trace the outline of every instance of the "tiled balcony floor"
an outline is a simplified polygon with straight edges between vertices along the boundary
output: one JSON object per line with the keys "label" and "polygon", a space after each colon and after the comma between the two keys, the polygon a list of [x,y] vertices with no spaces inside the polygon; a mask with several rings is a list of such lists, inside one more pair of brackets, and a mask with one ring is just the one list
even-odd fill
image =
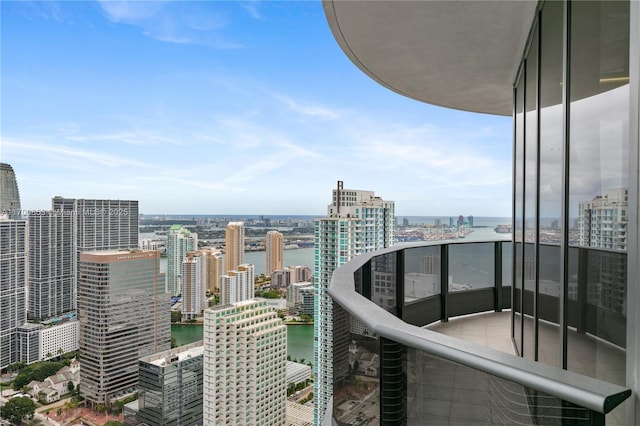
{"label": "tiled balcony floor", "polygon": [[450,319],[448,323],[437,322],[426,327],[432,330],[447,335],[476,343],[487,347],[505,352],[515,355],[515,353],[510,336],[511,324],[511,311],[495,312],[472,315],[469,315]]}
{"label": "tiled balcony floor", "polygon": [[[590,336],[570,331],[568,337],[568,355],[569,369],[579,373],[623,386],[625,382],[625,351],[617,347]],[[426,327],[431,330],[515,355],[510,335],[511,331],[511,311],[493,312],[465,316],[451,319],[446,323],[437,322]],[[540,348],[539,355],[540,361],[557,366],[559,362],[559,350],[560,344],[558,327],[544,322],[540,322],[539,344]],[[625,425],[624,418],[625,403],[607,415],[607,425]]]}

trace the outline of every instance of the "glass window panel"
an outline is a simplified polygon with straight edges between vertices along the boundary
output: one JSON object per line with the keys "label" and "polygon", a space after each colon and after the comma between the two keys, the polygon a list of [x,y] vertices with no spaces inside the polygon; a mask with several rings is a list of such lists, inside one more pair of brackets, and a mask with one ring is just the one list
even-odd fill
{"label": "glass window panel", "polygon": [[587,409],[561,400],[553,396],[524,386],[427,353],[413,348],[407,348],[407,371],[411,372],[407,377],[407,410],[408,424],[505,425],[592,425],[592,413]]}
{"label": "glass window panel", "polygon": [[477,243],[473,244],[449,244],[449,274],[448,287],[450,292],[481,288],[494,287],[495,283],[494,264],[494,243]]}
{"label": "glass window panel", "polygon": [[374,303],[397,316],[396,295],[396,260],[397,256],[395,252],[382,255],[371,258],[371,299]]}
{"label": "glass window panel", "polygon": [[[571,259],[577,262],[577,275],[570,281],[568,314],[572,328],[568,340],[568,369],[616,383],[624,376],[625,366],[624,357],[611,356],[612,345],[602,340],[613,340],[616,345],[625,345],[616,336],[626,335],[626,321],[620,320],[624,315],[624,307],[619,301],[626,293],[626,274],[627,220],[629,172],[628,168],[629,134],[628,110],[629,106],[629,2],[573,2],[571,6],[570,165],[570,214],[573,226],[570,243],[583,247],[590,247],[606,250],[580,249]],[[571,355],[580,351],[580,356]]]}
{"label": "glass window panel", "polygon": [[524,80],[522,77],[516,88],[515,111],[515,119],[514,174],[514,229],[513,233],[514,243],[514,276],[513,299],[513,336],[517,350],[521,353],[522,349],[522,318],[521,314],[522,310],[521,302],[522,294],[523,224],[524,162],[523,163],[524,150]]}
{"label": "glass window panel", "polygon": [[[333,387],[333,418],[340,424],[372,424],[380,416],[380,405],[379,401],[380,387],[380,338],[364,335],[353,331],[349,336],[348,356],[336,359],[335,344],[334,348],[334,369],[346,371],[347,375],[338,380],[334,380]],[[367,401],[367,403],[358,405],[357,401]]]}
{"label": "glass window panel", "polygon": [[523,264],[524,272],[523,311],[524,316],[523,329],[523,348],[524,356],[534,360],[535,354],[535,338],[534,309],[536,284],[536,256],[535,245],[537,234],[537,171],[538,157],[537,152],[538,148],[537,131],[537,82],[538,30],[532,34],[532,43],[526,60],[525,69],[526,86],[525,91],[525,140],[524,147],[525,155],[524,186],[525,198],[524,213],[525,217],[524,230],[524,239],[525,243]]}
{"label": "glass window panel", "polygon": [[560,244],[561,238],[560,226],[562,209],[563,155],[562,149],[563,139],[563,109],[562,105],[563,73],[563,2],[547,2],[543,8],[541,22],[540,73],[540,226],[540,242],[548,244]]}
{"label": "glass window panel", "polygon": [[538,359],[550,365],[561,366],[561,331],[559,327],[561,278],[560,273],[560,258],[562,199],[563,167],[563,108],[562,104],[563,86],[563,28],[564,6],[562,2],[547,2],[542,11],[540,26],[541,33],[540,62],[540,187],[539,274],[538,314],[541,321],[538,325],[539,340]]}
{"label": "glass window panel", "polygon": [[440,294],[441,276],[441,246],[432,246],[405,250],[405,276],[404,281],[405,303],[411,303]]}
{"label": "glass window panel", "polygon": [[538,360],[548,364],[560,367],[562,358],[561,353],[562,343],[561,331],[559,327],[560,317],[560,246],[556,245],[541,244],[539,250],[539,289],[538,298],[539,302],[538,309],[539,320],[538,329],[539,337]]}
{"label": "glass window panel", "polygon": [[510,242],[502,243],[502,287],[511,287],[513,278],[512,275],[512,270],[513,246]]}

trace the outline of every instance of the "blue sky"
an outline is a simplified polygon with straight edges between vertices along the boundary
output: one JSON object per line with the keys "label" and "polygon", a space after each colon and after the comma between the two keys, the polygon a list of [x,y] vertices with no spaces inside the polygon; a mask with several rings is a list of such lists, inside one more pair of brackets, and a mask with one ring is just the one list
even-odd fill
{"label": "blue sky", "polygon": [[12,165],[17,174],[23,209],[49,208],[51,197],[138,199],[141,213],[194,214],[324,214],[336,181],[343,180],[346,188],[374,190],[381,197],[395,201],[397,215],[444,215],[511,216],[511,119],[444,109],[404,98],[373,82],[348,60],[330,33],[320,1],[230,1],[163,2],[1,1],[1,87],[0,160]]}

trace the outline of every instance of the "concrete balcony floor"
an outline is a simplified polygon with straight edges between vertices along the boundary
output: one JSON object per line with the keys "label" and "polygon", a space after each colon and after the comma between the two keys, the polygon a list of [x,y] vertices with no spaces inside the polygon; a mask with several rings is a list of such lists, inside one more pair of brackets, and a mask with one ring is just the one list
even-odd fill
{"label": "concrete balcony floor", "polygon": [[[568,356],[569,370],[623,386],[625,385],[625,351],[617,346],[612,345],[597,338],[570,330],[568,336]],[[483,346],[515,355],[515,351],[511,339],[511,311],[502,311],[468,315],[450,319],[448,323],[436,322],[426,328],[450,336],[473,342]],[[560,361],[560,343],[559,328],[555,325],[540,321],[539,330],[539,360],[548,364],[558,366]],[[625,425],[624,417],[626,401],[606,416],[606,425]],[[525,319],[525,328],[530,327],[532,320]]]}

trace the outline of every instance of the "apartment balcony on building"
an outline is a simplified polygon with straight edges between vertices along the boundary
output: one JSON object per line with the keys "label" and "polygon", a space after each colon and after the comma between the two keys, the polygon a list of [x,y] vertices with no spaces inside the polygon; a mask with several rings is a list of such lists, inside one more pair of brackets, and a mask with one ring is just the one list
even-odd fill
{"label": "apartment balcony on building", "polygon": [[[334,353],[344,348],[334,348],[333,360],[348,360],[348,366],[334,366],[334,371],[348,371],[343,377],[334,377],[333,403],[324,418],[324,424],[411,425],[434,424],[535,424],[625,425],[625,401],[631,394],[624,377],[624,307],[592,293],[595,288],[604,288],[603,268],[593,268],[592,257],[613,259],[613,264],[624,265],[625,253],[572,246],[570,269],[575,272],[574,290],[568,298],[569,314],[567,320],[568,358],[576,362],[572,372],[555,366],[561,355],[562,327],[559,308],[562,295],[557,281],[542,277],[538,295],[540,302],[537,312],[522,310],[521,328],[537,322],[537,333],[520,337],[520,344],[537,353],[537,360],[520,357],[513,340],[523,335],[522,331],[511,332],[516,317],[511,310],[512,303],[534,299],[535,288],[514,289],[512,262],[515,245],[510,241],[482,242],[448,242],[397,246],[357,257],[335,272],[329,292],[333,300],[349,312],[351,319],[364,324],[365,328],[345,330],[351,341],[347,357]],[[624,278],[608,283],[614,293],[624,293]],[[543,248],[551,258],[559,255],[560,246],[547,245]]]}
{"label": "apartment balcony on building", "polygon": [[[503,147],[513,153],[511,241],[462,243],[446,242],[389,248],[357,257],[335,271],[328,291],[334,302],[346,310],[358,327],[346,325],[342,333],[351,333],[349,346],[332,347],[334,383],[331,405],[318,416],[326,424],[350,425],[495,424],[640,424],[640,293],[639,288],[640,238],[640,1],[481,1],[361,2],[323,0],[325,15],[337,43],[357,68],[381,85],[398,94],[425,103],[460,110],[513,117],[513,139]],[[430,200],[428,184],[416,177],[415,188]]]}

